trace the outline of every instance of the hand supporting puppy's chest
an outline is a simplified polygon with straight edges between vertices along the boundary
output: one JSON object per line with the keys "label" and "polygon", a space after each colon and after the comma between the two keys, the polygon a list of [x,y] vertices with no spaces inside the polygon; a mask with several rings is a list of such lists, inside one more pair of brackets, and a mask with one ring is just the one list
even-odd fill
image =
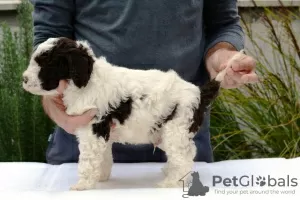
{"label": "hand supporting puppy's chest", "polygon": [[66,108],[66,114],[71,115],[81,115],[86,112],[92,109],[97,109],[97,106],[92,102],[89,99],[86,95],[71,85],[69,85],[65,90],[63,94],[63,102]]}

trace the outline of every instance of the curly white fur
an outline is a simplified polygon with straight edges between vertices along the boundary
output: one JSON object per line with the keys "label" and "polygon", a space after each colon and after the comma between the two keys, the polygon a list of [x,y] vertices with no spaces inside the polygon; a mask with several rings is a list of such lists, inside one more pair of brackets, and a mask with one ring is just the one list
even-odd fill
{"label": "curly white fur", "polygon": [[[119,136],[113,142],[137,144],[154,143],[161,137],[162,142],[158,147],[164,150],[168,158],[168,172],[164,181],[158,185],[164,187],[177,186],[181,177],[186,173],[192,169],[193,160],[196,154],[196,147],[192,139],[195,133],[190,133],[188,129],[193,120],[193,110],[198,107],[200,99],[200,92],[199,88],[182,80],[175,72],[171,71],[165,73],[158,70],[142,71],[144,70],[132,70],[125,68],[112,66],[103,58],[99,58],[95,63],[93,73],[87,86],[80,90],[71,83],[64,93],[64,101],[67,108],[67,113],[71,115],[76,114],[80,114],[91,108],[98,108],[100,117],[104,115],[109,110],[108,103],[118,105],[120,100],[130,95],[133,100],[133,109],[130,116],[122,126],[117,120],[116,125],[111,134]],[[93,187],[98,180],[100,176],[107,175],[111,169],[111,157],[107,153],[111,154],[111,147],[107,145],[103,138],[98,138],[94,135],[90,126],[77,130],[77,136],[79,140],[81,153],[79,165],[80,182],[71,189],[87,189]],[[154,134],[149,132],[154,124],[166,113],[170,113],[170,104],[179,104],[175,118],[162,127],[159,133]],[[139,99],[142,94],[147,94],[147,98],[143,101]],[[101,162],[106,164],[100,168]]]}

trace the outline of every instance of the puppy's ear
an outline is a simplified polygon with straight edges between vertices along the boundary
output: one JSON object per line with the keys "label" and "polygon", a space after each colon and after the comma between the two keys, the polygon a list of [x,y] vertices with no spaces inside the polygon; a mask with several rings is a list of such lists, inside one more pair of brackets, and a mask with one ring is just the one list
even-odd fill
{"label": "puppy's ear", "polygon": [[72,79],[74,83],[78,88],[85,87],[87,84],[90,78],[93,68],[94,61],[93,59],[84,48],[75,48],[69,53],[68,58],[69,73],[70,79]]}

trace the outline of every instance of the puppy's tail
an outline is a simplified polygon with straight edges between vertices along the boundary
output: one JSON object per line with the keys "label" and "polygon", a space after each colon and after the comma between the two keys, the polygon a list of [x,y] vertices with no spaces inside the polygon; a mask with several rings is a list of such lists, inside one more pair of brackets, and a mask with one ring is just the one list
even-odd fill
{"label": "puppy's tail", "polygon": [[207,83],[200,87],[201,95],[201,101],[200,106],[205,110],[216,98],[218,96],[221,85],[222,80],[223,81],[227,71],[228,67],[229,67],[232,65],[232,61],[233,62],[241,58],[241,57],[244,53],[244,50],[241,50],[240,52],[236,54],[229,60],[227,65],[225,69],[224,69],[213,79]]}

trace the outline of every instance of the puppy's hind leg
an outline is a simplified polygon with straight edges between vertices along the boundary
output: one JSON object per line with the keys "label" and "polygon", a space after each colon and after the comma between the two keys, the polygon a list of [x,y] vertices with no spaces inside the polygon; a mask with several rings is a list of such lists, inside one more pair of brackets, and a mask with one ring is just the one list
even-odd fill
{"label": "puppy's hind leg", "polygon": [[101,170],[101,164],[104,159],[104,154],[107,148],[107,143],[103,137],[98,137],[93,133],[92,126],[87,128],[82,129],[78,132],[79,148],[80,152],[78,166],[78,177],[79,179],[77,183],[69,188],[72,190],[86,190],[95,188],[96,184],[101,178],[102,171]]}
{"label": "puppy's hind leg", "polygon": [[182,187],[182,182],[179,180],[184,177],[188,172],[192,171],[194,160],[196,153],[196,147],[192,138],[194,134],[189,133],[188,128],[177,119],[173,119],[175,120],[170,121],[164,126],[162,136],[162,140],[165,152],[168,160],[165,168],[164,169],[165,179],[157,185],[160,187]]}

